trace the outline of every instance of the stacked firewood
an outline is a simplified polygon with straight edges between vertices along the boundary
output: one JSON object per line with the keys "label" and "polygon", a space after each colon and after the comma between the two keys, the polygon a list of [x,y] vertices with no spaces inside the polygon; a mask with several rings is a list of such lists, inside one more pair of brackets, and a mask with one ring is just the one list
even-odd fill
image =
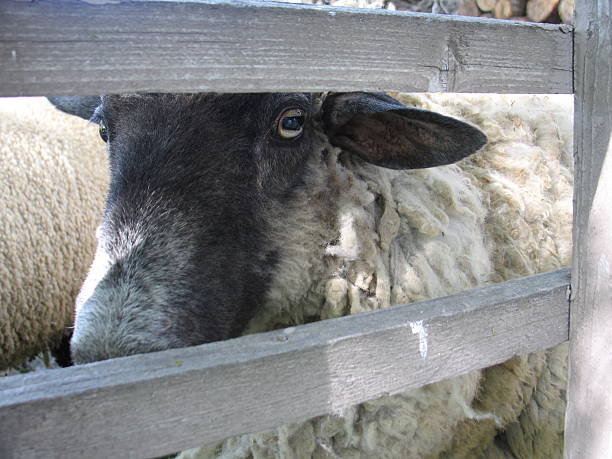
{"label": "stacked firewood", "polygon": [[502,19],[507,19],[523,21],[573,24],[574,0],[391,0],[397,10],[425,11],[429,7],[429,11],[441,13]]}

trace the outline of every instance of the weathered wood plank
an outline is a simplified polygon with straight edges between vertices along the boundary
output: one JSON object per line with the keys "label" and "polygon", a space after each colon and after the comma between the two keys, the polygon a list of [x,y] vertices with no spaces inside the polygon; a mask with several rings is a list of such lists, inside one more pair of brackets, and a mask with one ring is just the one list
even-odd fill
{"label": "weathered wood plank", "polygon": [[575,70],[576,100],[575,105],[575,130],[576,174],[574,198],[574,260],[572,284],[570,367],[565,449],[565,458],[612,458],[612,208],[610,201],[612,190],[612,52],[611,0],[576,1]]}
{"label": "weathered wood plank", "polygon": [[137,457],[156,456],[240,433],[251,432],[343,409],[354,404],[386,394],[391,394],[504,361],[512,356],[551,347],[568,339],[568,301],[569,269],[499,284],[436,300],[391,308],[218,343],[100,362],[83,366],[0,379],[0,458],[31,457]]}
{"label": "weathered wood plank", "polygon": [[192,91],[255,92],[271,91],[372,90],[524,93],[572,93],[572,26],[510,23],[501,21],[395,12],[238,1],[230,2],[207,0],[198,2],[43,0],[32,2],[3,0],[0,5],[0,96],[94,94],[120,92]]}

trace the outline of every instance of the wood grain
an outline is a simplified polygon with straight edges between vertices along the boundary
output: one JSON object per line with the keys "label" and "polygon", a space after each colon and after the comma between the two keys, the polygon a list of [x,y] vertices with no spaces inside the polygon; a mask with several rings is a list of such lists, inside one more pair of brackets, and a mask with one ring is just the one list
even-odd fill
{"label": "wood grain", "polygon": [[341,410],[357,403],[387,394],[392,394],[501,362],[513,356],[547,348],[568,340],[568,301],[569,269],[485,287],[444,298],[211,344],[99,362],[67,369],[0,378],[0,458],[38,457],[89,458],[158,456],[242,433],[258,431],[285,423]]}
{"label": "wood grain", "polygon": [[100,94],[104,93],[178,91],[186,92],[213,91],[237,92],[351,90],[369,90],[525,93],[572,93],[572,28],[566,25],[514,24],[477,18],[456,17],[385,11],[240,1],[230,2],[211,0],[192,2],[147,1],[41,0],[30,2],[2,0],[0,9],[0,96]]}
{"label": "wood grain", "polygon": [[565,457],[573,459],[590,458],[612,458],[612,208],[610,204],[612,189],[612,68],[612,28],[611,24],[612,0],[593,0],[576,3],[575,53],[576,57],[575,140],[576,175],[574,197],[574,258],[572,287],[570,365],[568,404],[566,419]]}

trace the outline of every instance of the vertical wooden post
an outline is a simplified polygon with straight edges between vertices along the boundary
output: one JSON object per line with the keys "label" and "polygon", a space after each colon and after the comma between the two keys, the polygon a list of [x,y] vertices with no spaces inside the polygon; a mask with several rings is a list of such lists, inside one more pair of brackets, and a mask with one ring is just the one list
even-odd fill
{"label": "vertical wooden post", "polygon": [[612,39],[611,20],[612,0],[581,0],[576,3],[575,54],[575,136],[576,174],[574,204],[574,262],[572,276],[572,304],[570,314],[570,370],[566,422],[565,455],[567,459],[612,458],[612,138]]}

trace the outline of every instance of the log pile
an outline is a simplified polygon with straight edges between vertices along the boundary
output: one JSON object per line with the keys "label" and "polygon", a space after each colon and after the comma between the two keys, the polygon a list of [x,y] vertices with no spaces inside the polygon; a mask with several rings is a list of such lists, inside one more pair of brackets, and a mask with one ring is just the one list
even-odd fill
{"label": "log pile", "polygon": [[562,23],[573,24],[574,0],[391,0],[396,10],[403,10],[427,12],[434,12],[467,16],[473,16],[490,18],[549,23]]}

